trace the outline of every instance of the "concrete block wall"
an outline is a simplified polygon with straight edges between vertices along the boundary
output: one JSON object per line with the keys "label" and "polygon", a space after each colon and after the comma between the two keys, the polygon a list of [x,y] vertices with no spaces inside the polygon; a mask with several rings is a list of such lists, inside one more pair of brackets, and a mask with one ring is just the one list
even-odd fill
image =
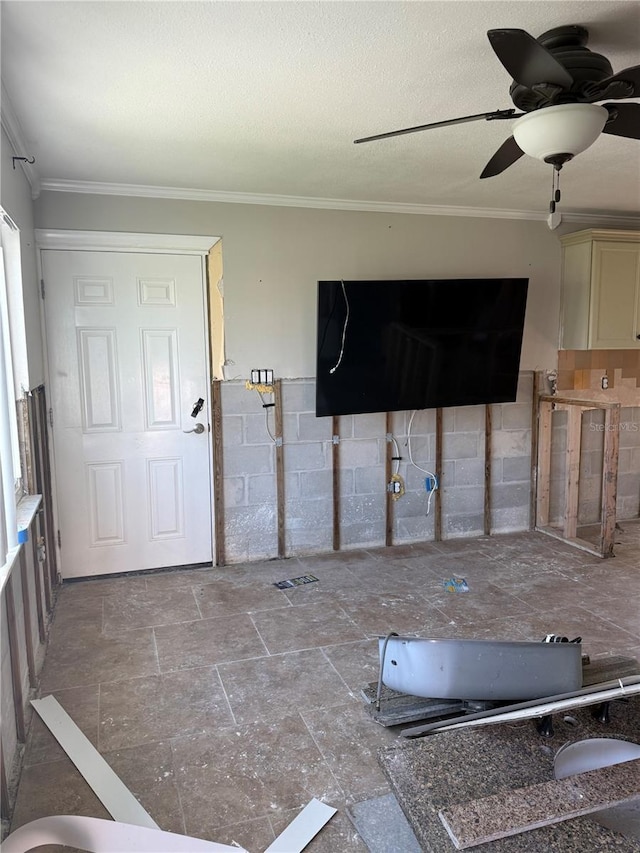
{"label": "concrete block wall", "polygon": [[[229,563],[271,558],[277,555],[277,520],[273,407],[265,409],[258,392],[246,390],[244,382],[223,382],[222,397],[225,553]],[[285,543],[287,556],[331,551],[333,546],[332,447],[332,419],[315,417],[315,382],[312,378],[282,381],[284,466],[285,470]],[[388,442],[385,413],[342,416],[339,421],[340,548],[345,549],[384,546],[386,490],[385,463]],[[443,474],[441,484],[443,539],[479,535],[484,530],[484,406],[469,406],[443,410]],[[492,533],[529,529],[532,374],[521,375],[516,403],[492,405]],[[403,457],[392,467],[404,480],[405,494],[393,503],[393,544],[434,539],[434,499],[430,506],[424,478],[435,469],[435,410],[417,411],[411,426],[411,439],[408,447],[410,412],[392,412],[391,424],[395,455]],[[264,402],[272,402],[272,395],[264,395]]]}
{"label": "concrete block wall", "polygon": [[[590,524],[600,522],[604,426],[604,412],[600,410],[589,410],[583,414],[581,436],[580,482],[578,513],[578,524]],[[618,520],[637,518],[640,514],[640,407],[622,407],[620,420],[618,476],[616,511]],[[558,412],[553,415],[550,518],[553,524],[559,523],[563,516],[565,487],[565,461],[567,416],[565,412]]]}

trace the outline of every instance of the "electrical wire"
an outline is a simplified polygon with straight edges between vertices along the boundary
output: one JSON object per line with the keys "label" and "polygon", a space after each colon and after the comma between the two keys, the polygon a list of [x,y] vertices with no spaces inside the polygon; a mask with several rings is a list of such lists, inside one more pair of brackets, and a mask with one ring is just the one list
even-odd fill
{"label": "electrical wire", "polygon": [[265,424],[266,430],[272,442],[276,444],[276,440],[271,431],[269,423],[269,409],[272,408],[272,404],[265,403],[263,395],[257,388],[256,390],[262,403],[263,407],[265,411]]}
{"label": "electrical wire", "polygon": [[395,450],[395,471],[393,472],[394,476],[398,475],[400,466],[400,453],[399,446],[397,441],[393,435],[391,435],[390,438],[394,446]]}
{"label": "electrical wire", "polygon": [[333,368],[329,370],[330,375],[334,373],[340,365],[344,354],[345,343],[347,327],[349,319],[350,311],[349,301],[348,300],[344,280],[341,280],[341,284],[346,307],[346,314],[342,333],[341,350],[337,361]]}
{"label": "electrical wire", "polygon": [[411,465],[423,473],[427,474],[433,480],[433,488],[429,490],[428,494],[426,515],[429,516],[433,495],[439,487],[439,481],[435,474],[429,470],[420,466],[414,461],[411,448],[411,431],[414,418],[418,410],[414,410],[410,418],[407,431],[407,439],[406,444],[408,452],[408,457]]}

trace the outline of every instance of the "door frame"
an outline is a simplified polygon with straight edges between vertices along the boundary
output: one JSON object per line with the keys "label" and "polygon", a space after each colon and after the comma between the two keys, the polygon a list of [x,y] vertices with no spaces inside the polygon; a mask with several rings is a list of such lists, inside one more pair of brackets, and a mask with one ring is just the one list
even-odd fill
{"label": "door frame", "polygon": [[[203,305],[206,358],[206,377],[209,402],[211,407],[211,330],[209,318],[209,284],[207,258],[212,247],[220,240],[221,236],[74,230],[50,229],[34,229],[38,278],[40,282],[40,321],[43,350],[43,369],[45,389],[49,400],[50,384],[48,348],[44,301],[46,295],[46,283],[43,279],[42,250],[53,250],[125,253],[138,253],[192,255],[200,257],[203,286]],[[52,428],[48,432],[48,451],[50,460],[53,522],[55,531],[59,531],[59,520],[56,463]],[[57,535],[54,543],[46,543],[47,547],[56,549],[58,576],[58,582],[62,581],[63,559]],[[210,483],[213,483],[214,455],[213,433],[209,430]],[[215,552],[215,508],[212,496],[211,503],[211,517],[212,559]],[[210,424],[212,419],[209,411]]]}

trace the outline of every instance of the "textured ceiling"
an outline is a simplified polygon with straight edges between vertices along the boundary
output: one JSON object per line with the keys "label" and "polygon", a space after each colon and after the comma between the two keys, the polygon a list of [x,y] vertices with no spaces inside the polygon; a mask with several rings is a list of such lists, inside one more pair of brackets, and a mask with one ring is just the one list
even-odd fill
{"label": "textured ceiling", "polygon": [[[524,28],[534,36],[561,24],[582,24],[590,30],[589,48],[608,57],[615,72],[640,62],[640,2],[561,0],[554,2],[418,2],[86,2],[7,2],[2,2],[2,80],[41,180],[121,183],[238,193],[286,195],[330,199],[537,211],[546,212],[551,192],[551,167],[525,156],[500,176],[479,181],[481,169],[511,131],[511,122],[476,122],[355,146],[356,137],[464,115],[511,107],[508,75],[490,47],[485,31],[498,27]],[[594,146],[562,169],[562,209],[569,211],[635,214],[640,208],[640,142],[602,134]]]}

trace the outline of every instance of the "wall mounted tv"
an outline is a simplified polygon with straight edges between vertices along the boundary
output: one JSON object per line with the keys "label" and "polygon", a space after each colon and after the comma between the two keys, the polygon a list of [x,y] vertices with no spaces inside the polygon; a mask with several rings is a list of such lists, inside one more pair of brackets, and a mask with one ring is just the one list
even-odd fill
{"label": "wall mounted tv", "polygon": [[487,279],[437,279],[381,281],[318,281],[316,416],[321,416],[420,409],[515,401],[528,287],[527,278],[495,278]]}

